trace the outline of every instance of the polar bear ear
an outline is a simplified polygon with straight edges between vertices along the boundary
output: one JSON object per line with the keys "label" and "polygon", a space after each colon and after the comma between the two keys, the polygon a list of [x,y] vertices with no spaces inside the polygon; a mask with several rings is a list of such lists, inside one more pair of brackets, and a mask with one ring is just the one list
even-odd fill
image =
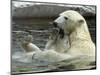
{"label": "polar bear ear", "polygon": [[80,24],[83,24],[84,22],[84,20],[82,19],[80,20],[78,20],[79,25]]}

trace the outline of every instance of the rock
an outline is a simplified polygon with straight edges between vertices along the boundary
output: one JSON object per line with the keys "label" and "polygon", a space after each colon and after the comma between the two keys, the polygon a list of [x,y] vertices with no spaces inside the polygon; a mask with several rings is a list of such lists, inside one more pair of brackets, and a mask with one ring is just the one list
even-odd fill
{"label": "rock", "polygon": [[24,2],[12,1],[12,11],[13,17],[28,17],[39,18],[43,18],[47,17],[48,18],[57,17],[59,14],[60,13],[66,10],[75,10],[79,12],[84,16],[95,16],[96,13],[94,12],[96,11],[95,8],[97,7],[93,6],[91,6],[85,5],[87,6],[83,5],[76,5],[62,4],[52,3],[48,3],[34,2]]}

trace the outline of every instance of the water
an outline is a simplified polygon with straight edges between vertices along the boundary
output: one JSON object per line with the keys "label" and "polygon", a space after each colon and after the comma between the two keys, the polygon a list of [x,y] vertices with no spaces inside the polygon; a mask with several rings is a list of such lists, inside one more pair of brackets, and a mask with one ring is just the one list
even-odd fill
{"label": "water", "polygon": [[[30,33],[33,37],[34,38],[33,43],[38,46],[41,50],[43,50],[48,39],[48,35],[49,37],[48,32],[49,32],[48,30],[54,26],[49,25],[49,22],[53,21],[50,19],[43,19],[45,20],[37,19],[14,19],[12,23],[12,51],[11,49],[12,55],[12,72],[22,72],[20,71],[24,72],[33,71],[33,69],[36,73],[36,71],[40,71],[44,69],[45,71],[45,67],[41,68],[38,68],[34,67],[34,63],[36,66],[36,63],[35,62],[31,62],[32,61],[27,57],[27,59],[24,53],[23,54],[23,50],[18,44],[17,38],[16,36],[16,32],[20,31],[25,32],[30,32]],[[29,62],[26,61],[31,61]],[[39,62],[38,65],[40,64]],[[25,36],[24,34],[23,36]],[[46,68],[47,70],[47,67]]]}
{"label": "water", "polygon": [[[38,63],[31,60],[30,57],[25,56],[25,55],[22,48],[18,45],[16,34],[16,32],[21,31],[25,32],[29,32],[33,37],[34,38],[33,43],[38,46],[41,50],[44,50],[45,45],[48,39],[49,35],[48,32],[49,34],[49,29],[53,28],[53,26],[48,23],[54,20],[52,19],[13,19],[12,24],[12,51],[11,49],[12,55],[12,72],[15,73],[26,73],[33,72],[33,73],[37,72],[52,71],[58,71],[71,70],[75,69],[75,66],[70,64],[71,65],[68,65],[65,63],[63,62],[66,62],[67,61],[61,62],[63,63],[54,64],[56,63],[52,63],[52,65],[47,62],[48,63],[44,62],[38,62]],[[77,60],[73,63],[75,63],[77,62],[76,61],[82,62],[83,60],[81,60],[83,59],[79,60],[79,57],[78,60]],[[94,40],[95,40],[95,37],[91,38]],[[90,29],[90,31],[94,32],[95,33],[94,31]],[[64,65],[64,66],[60,66],[62,64]],[[58,66],[59,64],[59,67],[59,68],[55,66]],[[77,64],[81,64],[80,63],[77,63]],[[83,63],[81,63],[82,66]],[[90,57],[89,60],[90,62]],[[23,36],[25,36],[24,34]],[[86,62],[85,60],[84,62]],[[74,62],[72,62],[70,62],[72,63]],[[66,65],[65,64],[67,65],[65,66]]]}

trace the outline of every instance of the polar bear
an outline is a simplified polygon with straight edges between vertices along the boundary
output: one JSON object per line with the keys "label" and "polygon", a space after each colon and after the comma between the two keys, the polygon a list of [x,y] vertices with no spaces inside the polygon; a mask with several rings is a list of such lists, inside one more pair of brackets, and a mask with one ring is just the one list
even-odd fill
{"label": "polar bear", "polygon": [[[93,60],[91,61],[95,61],[95,46],[91,39],[87,25],[87,24],[84,18],[77,12],[72,10],[67,10],[69,11],[66,11],[60,14],[60,15],[56,20],[55,19],[53,23],[56,28],[51,34],[51,35],[47,43],[44,51],[41,51],[37,46],[36,50],[37,52],[34,53],[32,57],[33,60],[43,61],[50,62],[57,62],[67,59],[65,60],[70,59],[77,57],[85,56],[88,57],[92,56]],[[21,47],[24,47],[27,51],[27,48],[23,46]],[[28,46],[27,46],[28,48],[30,47]],[[39,51],[38,51],[37,50],[39,49]],[[33,48],[34,49],[34,45]]]}
{"label": "polar bear", "polygon": [[55,20],[53,24],[57,27],[62,29],[64,32],[64,36],[68,35],[69,37],[69,39],[70,47],[66,49],[63,50],[65,50],[64,53],[66,52],[66,54],[69,54],[73,56],[76,55],[83,55],[94,56],[95,58],[95,46],[91,39],[89,31],[87,25],[86,21],[83,17],[83,16],[78,13],[77,11],[69,10],[67,11],[66,11],[60,14],[60,16]]}

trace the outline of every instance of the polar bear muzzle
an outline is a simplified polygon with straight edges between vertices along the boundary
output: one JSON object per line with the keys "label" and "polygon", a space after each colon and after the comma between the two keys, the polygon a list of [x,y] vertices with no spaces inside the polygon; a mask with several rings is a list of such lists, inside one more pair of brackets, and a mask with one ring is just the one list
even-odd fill
{"label": "polar bear muzzle", "polygon": [[[58,31],[61,39],[62,38],[64,37],[64,30],[60,28],[57,24],[57,22],[54,22],[52,23],[56,30],[57,28]],[[54,29],[54,31],[55,31],[55,30]]]}

